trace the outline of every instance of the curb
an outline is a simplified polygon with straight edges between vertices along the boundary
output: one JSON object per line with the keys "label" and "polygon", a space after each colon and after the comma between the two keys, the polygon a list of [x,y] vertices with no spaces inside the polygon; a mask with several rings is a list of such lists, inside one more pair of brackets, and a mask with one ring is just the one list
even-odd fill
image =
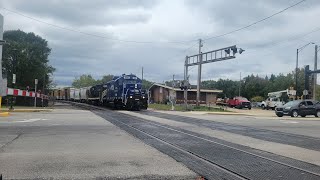
{"label": "curb", "polygon": [[50,112],[53,110],[49,109],[15,109],[13,110],[7,110],[3,111],[8,113],[11,112]]}
{"label": "curb", "polygon": [[204,114],[220,115],[235,115],[250,116],[254,116],[250,114],[239,113],[225,112],[204,112]]}
{"label": "curb", "polygon": [[10,115],[10,113],[8,112],[0,112],[0,117],[5,117]]}

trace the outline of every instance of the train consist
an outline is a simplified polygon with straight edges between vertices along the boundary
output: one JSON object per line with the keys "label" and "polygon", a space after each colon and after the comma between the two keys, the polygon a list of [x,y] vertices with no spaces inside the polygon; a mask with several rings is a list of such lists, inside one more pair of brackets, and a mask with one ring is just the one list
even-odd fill
{"label": "train consist", "polygon": [[52,95],[58,100],[65,100],[78,102],[85,103],[102,106],[107,106],[116,109],[121,109],[134,110],[147,109],[148,105],[148,96],[146,91],[142,89],[142,80],[133,74],[127,75],[124,74],[120,76],[115,76],[112,80],[106,83],[88,87],[76,88],[68,88],[58,89],[54,90]]}

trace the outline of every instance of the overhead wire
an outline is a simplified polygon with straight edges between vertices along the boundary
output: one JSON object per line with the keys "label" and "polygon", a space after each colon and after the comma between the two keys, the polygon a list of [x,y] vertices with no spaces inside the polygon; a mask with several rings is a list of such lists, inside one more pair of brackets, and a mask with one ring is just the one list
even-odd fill
{"label": "overhead wire", "polygon": [[267,20],[275,16],[284,12],[285,11],[298,5],[307,0],[302,0],[298,2],[277,12],[271,15],[259,20],[254,22],[250,24],[234,30],[230,31],[229,32],[214,36],[202,39],[204,40],[208,40],[218,38],[234,33],[248,28],[262,22]]}
{"label": "overhead wire", "polygon": [[65,27],[51,23],[35,18],[21,13],[13,10],[8,9],[4,7],[0,7],[1,8],[7,11],[18,15],[32,20],[41,23],[46,24],[46,25],[60,29],[78,33],[89,36],[97,37],[98,38],[102,38],[114,41],[122,42],[127,43],[136,43],[143,44],[162,43],[166,43],[181,44],[186,42],[184,41],[156,41],[158,42],[152,41],[144,41],[128,40],[124,40],[116,38],[113,38],[96,34],[90,33],[85,32],[71,28]]}
{"label": "overhead wire", "polygon": [[[38,22],[57,28],[73,32],[79,33],[84,35],[102,38],[114,41],[129,43],[152,44],[150,43],[176,43],[178,44],[196,41],[199,39],[197,39],[182,41],[162,41],[164,42],[158,41],[144,41],[128,40],[124,40],[116,38],[113,38],[105,36],[89,33],[78,30],[73,29],[46,22],[47,21],[40,20],[13,10],[8,9],[4,7],[0,7],[3,9],[7,11]],[[213,36],[211,37],[203,38],[203,40],[208,40],[217,38],[221,37],[240,31],[248,28],[252,26],[267,20],[271,18],[288,10],[289,9],[294,7],[307,0],[302,0],[281,10],[273,14],[250,24],[234,30],[218,35]]]}
{"label": "overhead wire", "polygon": [[[56,28],[65,30],[82,34],[84,35],[107,39],[109,40],[127,43],[152,44],[150,43],[175,43],[179,44],[189,42],[198,41],[198,39],[183,41],[162,41],[164,42],[156,41],[142,41],[128,40],[124,40],[116,38],[113,38],[105,36],[89,33],[74,29],[61,26],[54,24],[28,16],[19,12],[7,9],[8,8],[0,7],[3,9],[7,11],[24,17]],[[271,18],[288,10],[289,9],[299,5],[300,4],[307,0],[302,0],[281,10],[273,14],[250,24],[234,30],[230,31],[229,32],[214,36],[205,38],[202,40],[209,40],[222,37],[248,28]],[[195,46],[198,43],[196,43],[181,52],[186,52]],[[280,42],[276,42],[275,44],[282,43]],[[173,56],[172,59],[176,57],[178,56]],[[191,68],[190,69],[190,70],[194,68],[195,67]]]}

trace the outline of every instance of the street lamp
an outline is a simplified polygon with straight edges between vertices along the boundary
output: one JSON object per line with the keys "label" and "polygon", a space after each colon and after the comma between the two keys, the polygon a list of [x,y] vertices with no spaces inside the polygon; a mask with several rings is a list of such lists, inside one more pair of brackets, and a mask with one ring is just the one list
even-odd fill
{"label": "street lamp", "polygon": [[[296,50],[296,62],[295,77],[296,91],[297,92],[298,90],[298,79],[297,75],[298,71],[298,58],[299,52],[300,52],[306,47],[311,44],[316,44],[312,42],[310,42],[301,47]],[[296,94],[296,100],[297,98],[297,93]]]}

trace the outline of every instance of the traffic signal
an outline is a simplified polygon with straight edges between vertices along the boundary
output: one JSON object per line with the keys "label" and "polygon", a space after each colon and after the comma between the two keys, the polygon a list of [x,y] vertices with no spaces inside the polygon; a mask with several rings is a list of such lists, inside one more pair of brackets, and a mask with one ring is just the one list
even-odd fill
{"label": "traffic signal", "polygon": [[232,52],[233,52],[233,57],[238,51],[238,50],[235,46],[231,48]]}
{"label": "traffic signal", "polygon": [[225,52],[228,54],[230,54],[230,49],[225,49]]}

